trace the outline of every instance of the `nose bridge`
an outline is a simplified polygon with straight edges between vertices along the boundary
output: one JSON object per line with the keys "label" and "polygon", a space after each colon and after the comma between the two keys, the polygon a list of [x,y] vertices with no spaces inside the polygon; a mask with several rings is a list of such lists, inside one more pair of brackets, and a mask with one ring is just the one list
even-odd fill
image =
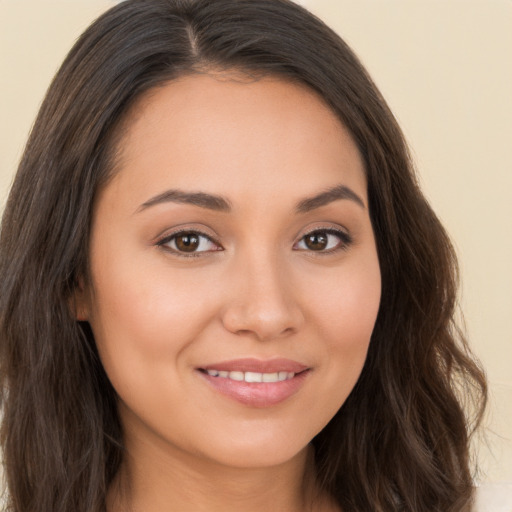
{"label": "nose bridge", "polygon": [[227,329],[238,334],[245,333],[251,333],[261,340],[276,338],[295,331],[299,328],[303,320],[301,308],[294,291],[294,285],[291,272],[286,264],[286,260],[281,257],[271,247],[261,247],[239,255],[231,270],[230,281],[233,289],[223,315],[223,323]]}

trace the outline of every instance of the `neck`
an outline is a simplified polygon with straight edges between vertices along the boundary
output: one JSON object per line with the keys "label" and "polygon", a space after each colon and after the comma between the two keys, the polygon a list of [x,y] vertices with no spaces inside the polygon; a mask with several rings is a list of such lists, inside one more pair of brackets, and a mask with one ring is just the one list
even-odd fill
{"label": "neck", "polygon": [[167,447],[164,451],[157,443],[143,443],[131,442],[127,447],[125,460],[117,479],[109,492],[108,512],[167,512],[175,510],[182,512],[232,512],[236,511],[253,512],[265,510],[278,510],[282,512],[304,512],[336,510],[325,496],[320,496],[316,487],[312,447],[307,447],[290,460],[276,466],[261,468],[243,468],[226,466]]}

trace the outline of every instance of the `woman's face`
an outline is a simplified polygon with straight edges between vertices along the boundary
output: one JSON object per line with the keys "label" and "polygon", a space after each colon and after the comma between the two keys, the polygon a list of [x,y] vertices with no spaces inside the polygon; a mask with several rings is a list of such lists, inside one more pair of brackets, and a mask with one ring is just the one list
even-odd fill
{"label": "woman's face", "polygon": [[282,463],[299,454],[340,408],[353,388],[363,367],[380,300],[380,271],[368,208],[365,174],[359,152],[344,127],[316,95],[304,87],[269,78],[256,80],[193,74],[147,93],[132,113],[121,142],[117,173],[99,195],[93,217],[90,262],[90,278],[78,296],[79,318],[90,321],[104,368],[119,396],[119,408],[128,447],[155,446],[160,452],[238,467],[259,467]]}

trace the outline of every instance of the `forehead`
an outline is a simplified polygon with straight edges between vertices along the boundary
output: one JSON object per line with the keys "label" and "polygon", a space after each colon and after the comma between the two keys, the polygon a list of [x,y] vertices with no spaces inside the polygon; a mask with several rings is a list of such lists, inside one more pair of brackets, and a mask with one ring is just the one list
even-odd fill
{"label": "forehead", "polygon": [[359,194],[366,197],[366,183],[362,161],[352,138],[335,114],[316,93],[305,86],[273,77],[252,79],[244,75],[195,74],[185,76],[149,91],[136,104],[125,121],[119,147],[116,181],[124,184],[143,199],[142,194],[149,196],[160,193],[166,188],[200,189],[219,194],[242,198],[247,188],[271,195],[277,190],[288,190],[291,196],[300,196],[314,188],[321,189],[341,183],[358,189]]}

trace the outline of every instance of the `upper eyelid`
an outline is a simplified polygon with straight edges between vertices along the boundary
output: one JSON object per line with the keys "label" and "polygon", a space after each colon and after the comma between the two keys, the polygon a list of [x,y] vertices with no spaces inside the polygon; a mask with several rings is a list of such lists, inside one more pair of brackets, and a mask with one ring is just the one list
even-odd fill
{"label": "upper eyelid", "polygon": [[217,246],[222,247],[217,241],[210,236],[206,234],[200,232],[194,231],[183,231],[181,232],[173,233],[165,237],[156,244],[163,245],[164,245],[168,243],[175,238],[183,234],[186,234],[191,233],[207,239],[213,244]]}
{"label": "upper eyelid", "polygon": [[340,226],[326,225],[323,226],[315,227],[302,232],[297,236],[296,240],[299,241],[303,239],[304,237],[317,232],[327,232],[335,234],[339,233],[339,234],[343,235],[351,240],[353,238],[349,230]]}
{"label": "upper eyelid", "polygon": [[303,236],[304,236],[311,233],[325,231],[340,232],[348,234],[347,230],[341,227],[337,227],[330,225],[324,225],[326,226],[321,226],[312,228],[305,231],[302,235]]}
{"label": "upper eyelid", "polygon": [[184,233],[193,233],[207,238],[216,244],[221,245],[219,241],[218,242],[218,237],[200,228],[194,227],[180,227],[173,230],[167,230],[162,234],[156,237],[154,241],[155,244],[158,245],[165,243],[172,239],[172,238]]}

